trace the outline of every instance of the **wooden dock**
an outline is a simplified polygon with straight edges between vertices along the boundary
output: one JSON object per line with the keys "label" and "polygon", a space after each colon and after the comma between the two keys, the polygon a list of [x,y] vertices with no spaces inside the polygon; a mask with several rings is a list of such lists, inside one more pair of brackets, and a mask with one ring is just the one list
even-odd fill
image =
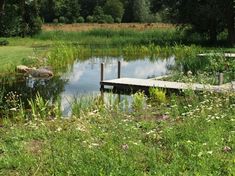
{"label": "wooden dock", "polygon": [[105,80],[104,77],[104,65],[102,62],[101,67],[101,76],[100,85],[101,91],[106,90],[107,90],[106,85],[107,87],[108,85],[109,89],[114,89],[117,91],[136,91],[141,90],[148,92],[150,87],[151,88],[158,88],[165,89],[169,91],[174,91],[189,90],[200,91],[221,92],[235,92],[235,82],[227,83],[228,84],[223,84],[222,78],[222,74],[221,73],[219,81],[222,84],[218,85],[211,85],[207,84],[191,83],[175,82],[158,80],[163,78],[164,77],[168,77],[171,75],[166,75],[152,79],[147,79],[127,78],[121,78],[121,64],[119,60],[118,65],[117,79]]}
{"label": "wooden dock", "polygon": [[188,90],[203,91],[222,92],[235,91],[233,88],[232,84],[216,85],[209,85],[194,83],[187,83],[177,82],[163,81],[150,79],[146,79],[126,78],[120,78],[118,79],[108,80],[104,80],[100,82],[101,87],[110,86],[111,86],[116,89],[127,90],[134,90],[132,91],[141,90],[147,91],[152,87],[165,89],[170,90]]}
{"label": "wooden dock", "polygon": [[235,53],[201,53],[203,54],[198,54],[199,57],[204,57],[217,56],[221,56],[227,58],[235,58]]}

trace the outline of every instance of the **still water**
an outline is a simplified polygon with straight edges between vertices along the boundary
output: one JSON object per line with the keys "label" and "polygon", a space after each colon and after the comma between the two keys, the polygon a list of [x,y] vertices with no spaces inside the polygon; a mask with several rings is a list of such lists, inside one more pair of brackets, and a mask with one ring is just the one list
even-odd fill
{"label": "still water", "polygon": [[100,70],[100,64],[103,63],[105,64],[105,79],[113,79],[117,77],[117,62],[121,60],[121,77],[145,78],[149,78],[163,75],[168,74],[170,68],[174,63],[174,58],[172,57],[167,59],[151,60],[148,58],[143,58],[130,61],[125,61],[122,57],[116,58],[109,57],[101,58],[94,57],[84,61],[76,61],[68,72],[61,74],[61,76],[56,76],[49,80],[45,79],[41,79],[27,78],[23,79],[19,82],[13,83],[9,85],[5,86],[6,92],[12,91],[16,92],[22,96],[22,99],[27,99],[34,98],[38,91],[45,100],[53,101],[59,96],[61,97],[62,109],[65,115],[68,115],[72,99],[76,97],[88,95],[95,95],[99,94]]}
{"label": "still water", "polygon": [[62,107],[65,111],[69,109],[71,99],[72,97],[87,94],[95,94],[99,93],[100,85],[99,87],[100,75],[100,64],[105,63],[104,75],[105,79],[113,79],[117,77],[117,64],[118,60],[121,61],[121,77],[140,78],[147,78],[154,77],[167,74],[170,66],[174,64],[174,59],[172,58],[167,59],[163,60],[159,60],[151,61],[147,58],[134,60],[135,61],[124,61],[123,58],[112,58],[92,58],[86,61],[80,62],[75,63],[71,71],[63,75],[64,79],[69,80],[65,86],[64,90],[61,94],[62,98]]}

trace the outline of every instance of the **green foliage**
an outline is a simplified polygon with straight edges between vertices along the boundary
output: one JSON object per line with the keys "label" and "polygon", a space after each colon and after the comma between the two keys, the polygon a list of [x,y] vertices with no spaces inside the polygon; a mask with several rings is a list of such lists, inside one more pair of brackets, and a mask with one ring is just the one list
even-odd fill
{"label": "green foliage", "polygon": [[234,59],[228,58],[227,58],[222,54],[224,53],[219,53],[215,54],[211,56],[206,57],[205,59],[207,59],[209,63],[206,68],[205,70],[213,72],[230,72],[230,71],[234,72],[235,70],[235,63]]}
{"label": "green foliage", "polygon": [[58,21],[60,22],[58,23],[67,23],[68,21],[68,19],[63,16],[60,16]]}
{"label": "green foliage", "polygon": [[5,11],[3,15],[2,13],[0,16],[0,36],[6,36],[6,37],[19,35],[20,34],[22,30],[20,25],[21,25],[22,18],[19,15],[18,8],[17,8],[13,5],[9,4],[5,7]]}
{"label": "green foliage", "polygon": [[36,17],[32,23],[31,23],[29,35],[30,34],[31,36],[37,34],[41,32],[42,21],[40,17]]}
{"label": "green foliage", "polygon": [[136,0],[133,6],[133,20],[136,22],[147,22],[149,18],[150,12],[149,8],[150,4],[149,6],[149,1],[145,0]]}
{"label": "green foliage", "polygon": [[47,64],[54,68],[54,69],[60,71],[58,70],[64,69],[66,70],[71,67],[75,60],[79,58],[81,59],[85,57],[89,51],[86,48],[82,47],[78,47],[74,45],[66,43],[58,42],[59,43],[55,43],[53,47],[50,50],[47,55]]}
{"label": "green foliage", "polygon": [[133,109],[137,111],[144,109],[146,101],[146,97],[144,93],[142,92],[138,92],[132,95],[133,100],[132,105]]}
{"label": "green foliage", "polygon": [[91,17],[90,15],[86,17],[86,22],[91,23],[95,20],[94,19],[92,15]]}
{"label": "green foliage", "polygon": [[111,15],[113,19],[119,19],[121,19],[117,21],[115,20],[115,22],[119,22],[120,23],[122,19],[124,12],[124,8],[122,2],[121,2],[118,0],[107,0],[104,6],[104,10],[105,14],[110,15]]}
{"label": "green foliage", "polygon": [[105,23],[106,22],[105,19],[105,15],[102,7],[100,6],[96,6],[94,9],[93,14],[94,22],[101,23]]}
{"label": "green foliage", "polygon": [[60,11],[61,15],[64,14],[65,18],[66,18],[68,23],[73,23],[77,22],[78,17],[79,19],[80,13],[80,5],[78,0],[64,0],[64,6],[62,6],[62,10]]}
{"label": "green foliage", "polygon": [[78,16],[77,22],[80,23],[84,23],[85,20],[84,19],[81,15],[79,18]]}
{"label": "green foliage", "polygon": [[188,29],[192,31],[196,32],[202,35],[206,35],[207,39],[214,44],[217,40],[218,34],[222,32],[226,29],[228,30],[228,42],[235,43],[234,17],[235,17],[233,5],[234,2],[231,0],[227,0],[223,2],[219,0],[205,0],[203,3],[199,1],[187,1],[187,2],[176,0],[165,2],[169,8],[170,20],[179,24]]}
{"label": "green foliage", "polygon": [[37,94],[36,97],[36,98],[34,101],[33,99],[29,100],[28,101],[29,104],[32,112],[32,117],[30,118],[38,118],[43,119],[48,118],[49,114],[49,110],[48,107],[49,101],[45,101],[40,95],[41,94]]}
{"label": "green foliage", "polygon": [[8,36],[6,37],[13,36],[20,36],[24,37],[26,35],[33,35],[39,32],[40,32],[42,23],[41,19],[39,17],[39,9],[38,2],[35,0],[31,1],[23,1],[22,3],[11,1],[6,1],[3,2],[2,11],[3,11],[0,15],[0,36]]}
{"label": "green foliage", "polygon": [[158,88],[150,88],[149,90],[150,98],[159,103],[166,103],[167,100],[166,95],[166,91],[162,90]]}
{"label": "green foliage", "polygon": [[114,22],[117,23],[121,23],[122,20],[119,18],[115,18]]}
{"label": "green foliage", "polygon": [[104,15],[104,17],[103,17],[105,22],[108,23],[114,23],[114,20],[112,16],[110,15]]}
{"label": "green foliage", "polygon": [[[136,22],[134,21],[141,22],[154,22],[154,15],[156,12],[156,10],[154,7],[155,3],[153,0],[135,0],[137,1],[129,0],[95,0],[97,1],[73,0],[70,1],[66,0],[42,0],[40,4],[40,14],[45,20],[46,23],[51,23],[55,18],[59,18],[59,16],[63,16],[67,18],[69,23],[73,23],[77,22],[77,18],[81,15],[84,19],[88,16],[94,16],[94,22],[105,23],[103,15],[111,15],[115,22]],[[102,8],[103,14],[97,13],[97,6]],[[158,3],[163,4],[161,1]],[[151,11],[149,10],[151,6]],[[157,9],[162,10],[158,8]]]}
{"label": "green foliage", "polygon": [[9,45],[9,41],[5,39],[4,40],[0,40],[0,46],[4,46]]}
{"label": "green foliage", "polygon": [[1,47],[0,48],[0,66],[1,64],[0,70],[1,74],[2,72],[6,73],[10,73],[14,72],[16,66],[22,64],[23,59],[26,58],[30,60],[33,60],[28,58],[28,57],[34,55],[33,48],[29,47],[19,46],[3,46]]}
{"label": "green foliage", "polygon": [[[109,106],[102,106],[102,110],[98,107],[87,113],[81,113],[78,119],[75,115],[71,118],[59,118],[51,120],[45,119],[35,119],[16,122],[8,120],[4,120],[1,124],[4,128],[0,128],[1,141],[0,150],[4,157],[0,157],[2,175],[12,175],[13,172],[22,175],[33,173],[37,175],[82,175],[126,175],[167,175],[165,174],[177,175],[180,173],[184,175],[232,175],[234,172],[234,149],[235,145],[234,130],[234,94],[212,94],[208,93],[194,94],[188,93],[183,96],[170,96],[168,105],[153,105],[137,110],[138,114],[119,111],[117,111]],[[140,113],[147,110],[148,114],[141,115]]]}

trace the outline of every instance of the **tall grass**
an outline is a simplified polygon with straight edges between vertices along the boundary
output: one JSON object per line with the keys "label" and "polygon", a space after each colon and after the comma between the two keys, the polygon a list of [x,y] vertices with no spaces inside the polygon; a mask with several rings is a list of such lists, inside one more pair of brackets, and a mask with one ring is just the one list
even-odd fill
{"label": "tall grass", "polygon": [[179,33],[172,29],[170,30],[148,30],[144,31],[126,30],[120,30],[100,29],[94,29],[94,30],[83,32],[73,32],[57,31],[43,32],[33,38],[37,39],[42,40],[65,41],[75,43],[82,45],[98,45],[111,46],[115,47],[120,46],[133,44],[134,45],[145,45],[151,43],[162,45],[166,45],[166,44],[170,45],[176,43],[180,43],[183,38],[182,34]]}
{"label": "tall grass", "polygon": [[145,98],[141,93],[136,94],[135,110],[128,113],[118,110],[112,106],[96,106],[88,111],[88,105],[84,105],[84,111],[81,109],[78,116],[74,115],[72,119],[33,119],[24,123],[13,124],[10,120],[3,123],[4,128],[0,128],[1,142],[0,149],[1,153],[0,160],[0,175],[7,175],[86,175],[164,175],[168,174],[175,175],[181,174],[186,175],[231,175],[235,172],[234,167],[234,150],[235,145],[234,130],[234,120],[235,116],[234,103],[234,93],[219,94],[203,93],[197,94],[187,91],[184,96],[177,96],[173,95],[168,98],[167,103],[157,104],[142,104]]}
{"label": "tall grass", "polygon": [[47,63],[56,69],[65,68],[73,64],[74,61],[78,59],[81,60],[87,59],[91,57],[98,56],[96,57],[109,56],[119,57],[122,56],[126,60],[136,60],[134,59],[149,57],[154,60],[161,58],[167,58],[173,56],[177,59],[181,59],[181,64],[184,60],[188,65],[194,56],[194,59],[199,53],[203,51],[202,47],[193,46],[195,45],[189,46],[180,45],[168,46],[161,46],[152,44],[146,45],[127,45],[122,47],[116,48],[109,48],[111,47],[103,48],[98,48],[88,47],[60,42],[59,43],[55,43],[48,53],[47,59],[48,57]]}

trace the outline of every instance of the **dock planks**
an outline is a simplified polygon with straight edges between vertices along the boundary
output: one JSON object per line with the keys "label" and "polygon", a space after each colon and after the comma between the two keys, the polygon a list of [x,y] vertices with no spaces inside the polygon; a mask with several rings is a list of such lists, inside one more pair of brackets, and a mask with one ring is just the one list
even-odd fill
{"label": "dock planks", "polygon": [[232,84],[216,85],[210,85],[194,83],[187,83],[177,82],[163,81],[150,79],[146,79],[126,78],[120,78],[118,79],[108,80],[104,80],[100,82],[101,87],[108,86],[112,86],[118,89],[131,89],[146,90],[152,87],[162,88],[166,89],[177,90],[186,90],[188,89],[198,91],[203,91],[222,92],[235,91],[233,88]]}
{"label": "dock planks", "polygon": [[203,54],[198,54],[198,56],[202,57],[217,56],[221,56],[227,58],[235,58],[235,53],[201,53]]}

